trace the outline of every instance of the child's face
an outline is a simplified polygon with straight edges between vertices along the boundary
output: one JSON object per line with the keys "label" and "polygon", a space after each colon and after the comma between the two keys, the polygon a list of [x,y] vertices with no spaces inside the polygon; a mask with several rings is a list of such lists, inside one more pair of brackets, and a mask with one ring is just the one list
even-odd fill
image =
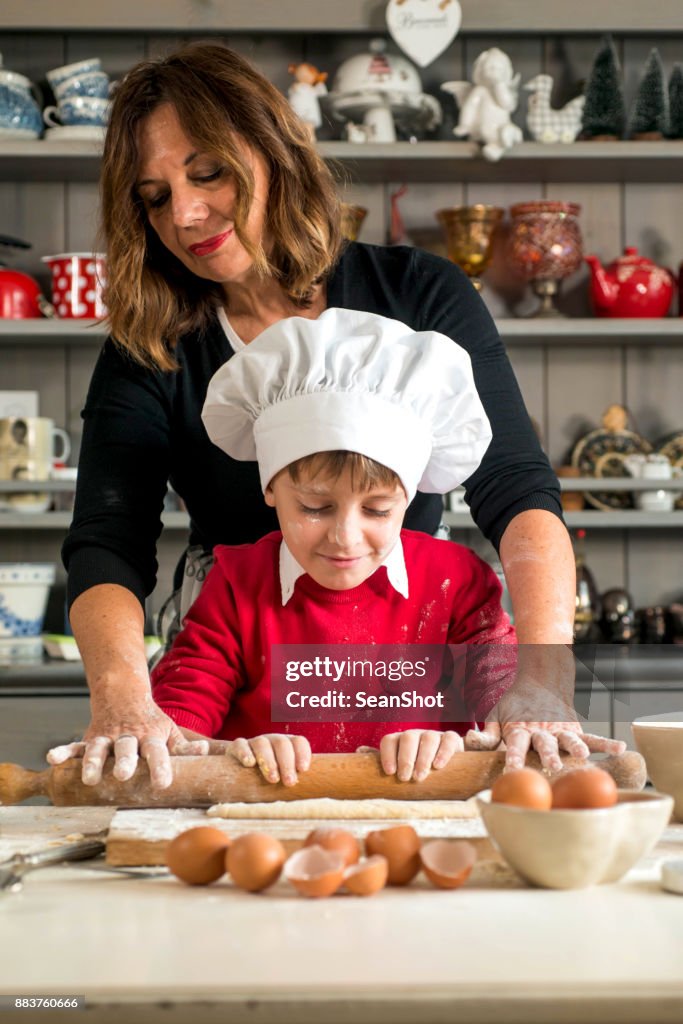
{"label": "child's face", "polygon": [[303,471],[296,484],[285,469],[277,475],[266,490],[265,499],[270,506],[275,507],[283,536],[291,553],[303,568],[318,584],[333,590],[346,590],[360,585],[374,573],[397,543],[407,505],[406,494],[400,485],[382,485],[365,492],[352,491],[349,469],[336,480],[319,476],[312,479]]}

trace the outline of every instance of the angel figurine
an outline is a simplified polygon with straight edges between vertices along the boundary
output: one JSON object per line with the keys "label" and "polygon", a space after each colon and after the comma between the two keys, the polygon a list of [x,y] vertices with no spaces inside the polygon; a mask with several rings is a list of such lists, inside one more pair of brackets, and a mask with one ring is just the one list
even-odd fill
{"label": "angel figurine", "polygon": [[304,62],[296,64],[292,62],[288,68],[290,74],[294,75],[294,81],[288,91],[289,102],[296,113],[306,124],[312,140],[316,138],[315,132],[322,124],[320,105],[318,97],[327,93],[325,82],[328,76],[326,72],[321,72],[314,65]]}
{"label": "angel figurine", "polygon": [[456,137],[469,137],[483,144],[482,152],[485,158],[491,161],[498,161],[506,150],[523,139],[522,130],[511,122],[510,116],[518,105],[520,74],[513,74],[510,58],[501,50],[495,47],[481,53],[474,62],[472,82],[456,81],[443,83],[441,88],[455,95],[460,111],[459,122],[453,130]]}

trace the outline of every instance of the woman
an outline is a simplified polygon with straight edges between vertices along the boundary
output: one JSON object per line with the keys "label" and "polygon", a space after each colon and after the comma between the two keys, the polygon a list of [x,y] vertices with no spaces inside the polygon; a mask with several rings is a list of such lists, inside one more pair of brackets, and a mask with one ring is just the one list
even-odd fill
{"label": "woman", "polygon": [[[215,544],[251,542],[276,527],[273,513],[262,500],[256,464],[234,462],[209,442],[199,418],[208,382],[220,365],[272,323],[295,314],[316,319],[329,306],[356,308],[401,320],[416,330],[437,330],[459,341],[470,353],[477,385],[495,437],[481,466],[468,482],[467,497],[479,528],[499,549],[508,584],[520,644],[571,644],[574,600],[574,561],[561,515],[558,484],[536,440],[511,369],[490,316],[462,273],[449,262],[416,250],[341,244],[335,183],[287,100],[242,57],[219,45],[201,44],[135,67],[122,82],[113,99],[102,170],[102,220],[108,255],[107,303],[112,334],[97,363],[87,399],[74,521],[62,553],[69,572],[70,620],[80,648],[91,693],[92,720],[82,743],[55,749],[52,763],[83,753],[83,781],[97,783],[106,756],[115,753],[117,778],[129,779],[141,754],[157,786],[171,783],[169,753],[202,752],[202,740],[189,741],[152,701],[143,643],[144,599],[155,585],[155,543],[161,531],[160,511],[168,479],[185,501],[191,517],[191,542],[209,552]],[[514,718],[540,718],[523,705],[499,705],[510,764],[522,764],[531,739],[547,765],[557,765],[559,747],[587,756],[588,748],[576,734],[579,727],[536,730],[533,722],[514,729]],[[405,526],[433,533],[440,522],[440,498],[424,495],[409,507]],[[473,742],[491,747],[500,740],[499,726],[494,723]]]}

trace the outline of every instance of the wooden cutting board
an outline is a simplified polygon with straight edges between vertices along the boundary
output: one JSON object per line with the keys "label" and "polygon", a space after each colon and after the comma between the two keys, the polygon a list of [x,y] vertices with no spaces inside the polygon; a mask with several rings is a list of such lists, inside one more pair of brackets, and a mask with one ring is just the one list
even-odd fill
{"label": "wooden cutting board", "polygon": [[254,831],[264,832],[280,840],[289,854],[300,847],[311,830],[326,825],[345,828],[361,839],[369,832],[396,824],[411,824],[422,838],[466,838],[474,842],[480,857],[500,861],[499,856],[488,839],[483,823],[479,818],[455,819],[404,819],[397,821],[382,819],[349,819],[341,821],[328,821],[317,819],[280,820],[268,819],[252,820],[223,819],[208,817],[203,809],[133,809],[116,811],[111,821],[107,842],[106,862],[118,866],[164,865],[166,846],[177,834],[190,828],[203,825],[218,828],[232,838]]}

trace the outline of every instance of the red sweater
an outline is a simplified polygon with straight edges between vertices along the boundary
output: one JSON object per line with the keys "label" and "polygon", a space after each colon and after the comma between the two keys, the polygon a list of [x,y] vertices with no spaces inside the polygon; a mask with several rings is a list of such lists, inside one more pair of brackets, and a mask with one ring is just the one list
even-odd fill
{"label": "red sweater", "polygon": [[383,566],[359,587],[344,591],[327,590],[305,575],[298,578],[292,598],[282,607],[279,571],[280,532],[272,533],[251,545],[215,547],[215,562],[172,647],[152,673],[153,699],[178,725],[214,738],[231,739],[274,732],[307,735],[314,752],[349,752],[361,745],[378,746],[383,734],[413,728],[466,730],[486,716],[506,687],[487,687],[466,697],[473,712],[472,722],[328,722],[284,723],[271,721],[270,653],[272,644],[515,644],[515,632],[500,604],[501,586],[491,568],[466,547],[405,529],[401,534],[411,595],[406,599],[391,586]]}

